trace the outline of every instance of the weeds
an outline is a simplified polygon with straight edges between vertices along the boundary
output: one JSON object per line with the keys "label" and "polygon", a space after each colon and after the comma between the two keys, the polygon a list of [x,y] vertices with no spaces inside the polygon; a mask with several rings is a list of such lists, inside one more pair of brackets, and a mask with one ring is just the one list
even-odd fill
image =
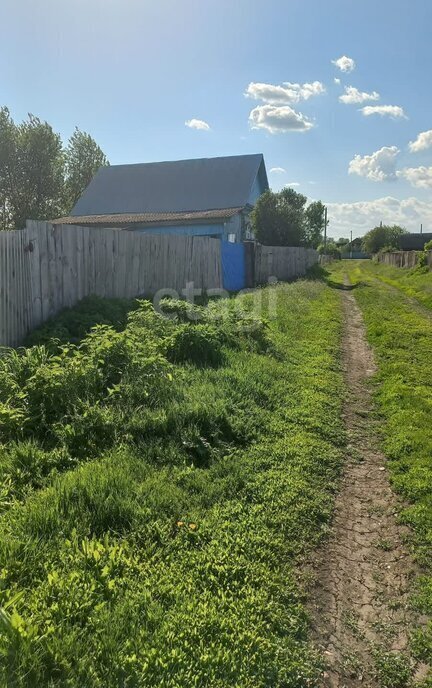
{"label": "weeds", "polygon": [[169,688],[194,685],[298,688],[315,685],[322,666],[308,642],[308,622],[294,565],[319,542],[331,515],[344,441],[340,417],[342,393],[339,357],[340,317],[337,294],[316,281],[271,287],[277,298],[277,317],[269,323],[254,316],[254,298],[266,299],[269,290],[199,309],[201,318],[187,323],[175,303],[168,304],[174,319],[161,318],[146,302],[139,303],[122,332],[103,324],[78,343],[48,350],[41,346],[6,354],[0,362],[1,437],[0,476],[4,498],[0,542],[0,602],[3,630],[0,636],[0,684],[7,686],[91,687],[150,686]]}

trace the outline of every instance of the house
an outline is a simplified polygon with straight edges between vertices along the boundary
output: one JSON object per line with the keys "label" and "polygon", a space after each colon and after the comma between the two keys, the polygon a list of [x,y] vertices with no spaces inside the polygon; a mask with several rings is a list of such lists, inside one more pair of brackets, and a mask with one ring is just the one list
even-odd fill
{"label": "house", "polygon": [[91,227],[110,227],[152,234],[203,235],[218,237],[231,242],[238,242],[251,237],[250,213],[259,196],[269,188],[263,154],[252,154],[235,156],[137,164],[115,165],[99,169],[68,217],[58,218],[53,224],[72,224]]}
{"label": "house", "polygon": [[399,237],[399,246],[400,250],[407,251],[417,250],[419,251],[423,250],[425,244],[432,240],[432,233],[413,233],[409,234],[404,234]]}

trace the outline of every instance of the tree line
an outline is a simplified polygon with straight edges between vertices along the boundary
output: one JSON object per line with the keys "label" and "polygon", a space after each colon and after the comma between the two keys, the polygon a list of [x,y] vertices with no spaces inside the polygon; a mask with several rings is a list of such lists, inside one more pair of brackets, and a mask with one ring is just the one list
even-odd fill
{"label": "tree line", "polygon": [[52,219],[68,214],[98,169],[109,164],[107,157],[93,138],[87,133],[76,128],[65,146],[60,135],[46,122],[31,114],[23,122],[15,123],[8,108],[0,107],[0,229],[6,230],[23,228],[27,219]]}

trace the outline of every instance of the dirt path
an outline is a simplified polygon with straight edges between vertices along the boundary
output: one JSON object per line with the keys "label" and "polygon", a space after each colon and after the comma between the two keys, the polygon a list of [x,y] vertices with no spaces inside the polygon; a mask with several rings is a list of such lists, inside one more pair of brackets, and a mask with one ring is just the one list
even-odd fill
{"label": "dirt path", "polygon": [[[385,459],[378,447],[378,429],[374,414],[368,380],[375,370],[373,354],[366,341],[363,320],[352,291],[347,287],[342,293],[344,316],[343,365],[348,394],[344,409],[344,417],[349,443],[347,460],[336,507],[331,534],[314,563],[316,585],[310,596],[313,600],[314,638],[328,665],[321,684],[329,688],[351,688],[355,686],[405,685],[405,683],[385,683],[393,673],[399,682],[410,668],[407,654],[408,628],[414,620],[407,608],[409,586],[415,570],[404,544],[406,531],[396,523],[397,501],[390,488]],[[376,678],[381,673],[381,682]]]}

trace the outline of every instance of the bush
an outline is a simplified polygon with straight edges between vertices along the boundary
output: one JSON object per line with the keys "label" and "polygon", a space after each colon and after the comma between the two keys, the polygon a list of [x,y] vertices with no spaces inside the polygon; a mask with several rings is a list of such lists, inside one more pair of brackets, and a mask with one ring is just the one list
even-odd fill
{"label": "bush", "polygon": [[179,322],[185,323],[198,322],[204,318],[205,310],[202,306],[195,305],[189,302],[178,299],[165,298],[161,300],[160,307],[162,314],[166,317],[170,317]]}
{"label": "bush", "polygon": [[190,362],[198,366],[208,366],[217,367],[223,362],[222,345],[220,336],[216,328],[210,325],[201,324],[196,326],[184,325],[176,331],[172,338],[167,351],[167,355],[169,360],[175,363],[179,363]]}
{"label": "bush", "polygon": [[418,253],[418,260],[417,267],[420,268],[428,268],[429,266],[429,252],[432,251],[432,241],[430,241],[425,244],[423,251],[419,252]]}
{"label": "bush", "polygon": [[323,243],[318,246],[317,250],[320,255],[327,255],[332,257],[336,259],[341,259],[341,248],[332,240],[328,240],[325,246]]}

